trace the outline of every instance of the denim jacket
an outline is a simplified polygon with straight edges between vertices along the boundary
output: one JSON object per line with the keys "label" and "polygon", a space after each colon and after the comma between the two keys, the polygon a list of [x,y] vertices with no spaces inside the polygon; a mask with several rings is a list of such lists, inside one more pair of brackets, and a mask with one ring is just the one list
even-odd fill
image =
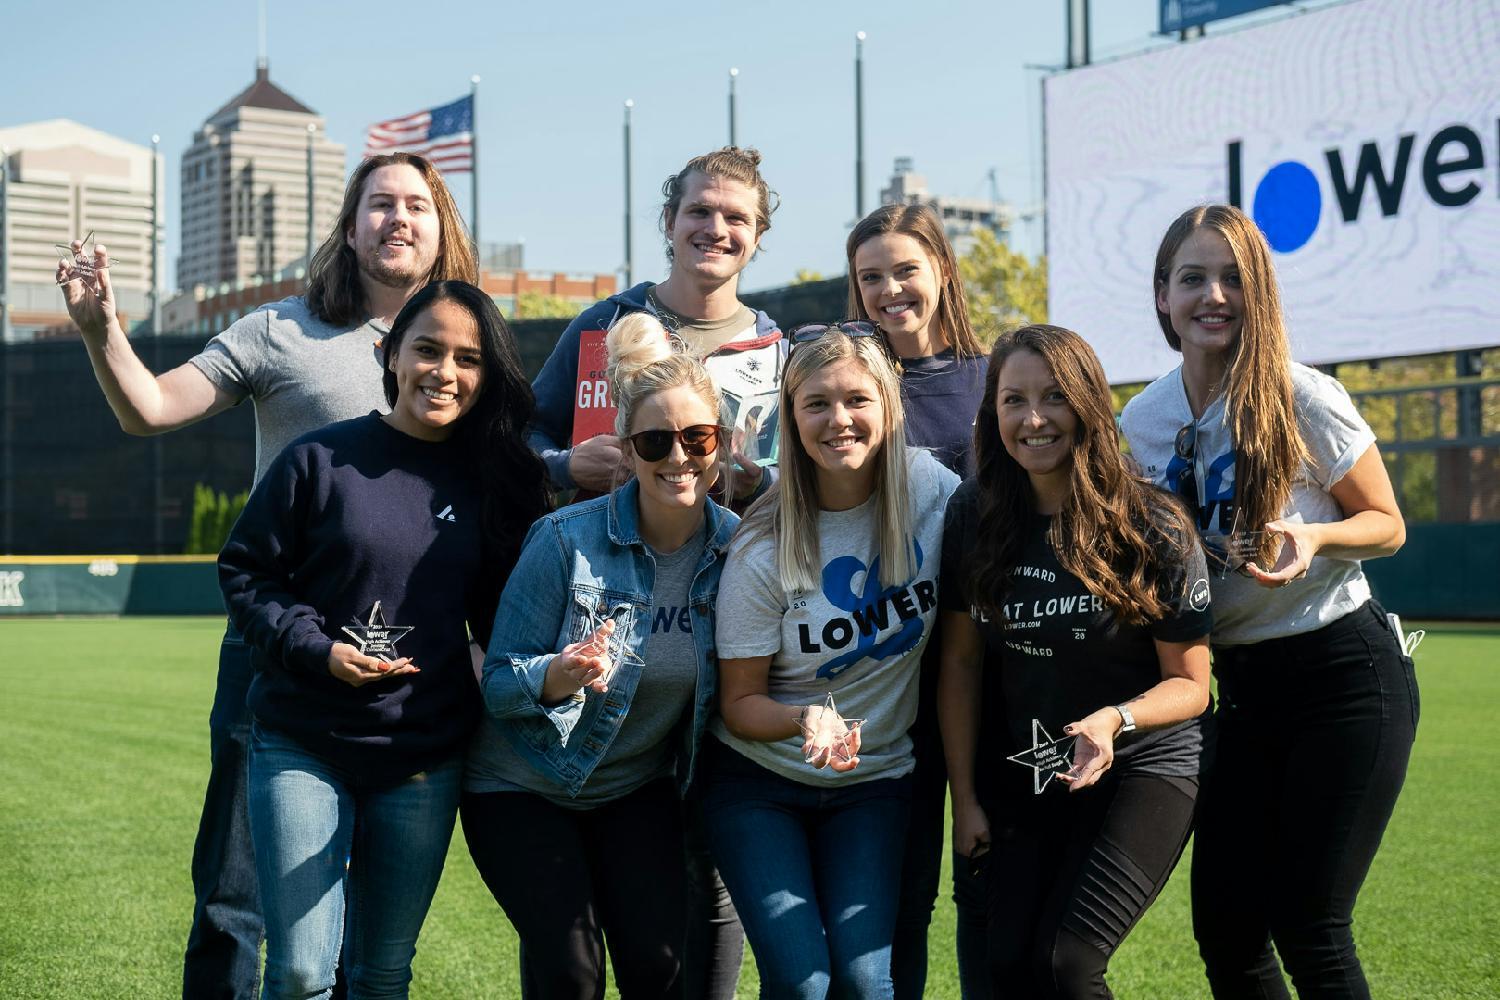
{"label": "denim jacket", "polygon": [[[499,604],[480,683],[489,725],[497,727],[520,757],[571,796],[576,796],[613,742],[628,714],[643,669],[639,657],[651,631],[655,562],[638,529],[638,484],[634,479],[611,494],[550,513],[532,525]],[[684,792],[692,780],[696,756],[716,694],[715,603],[727,547],[740,519],[710,500],[705,502],[706,544],[689,589],[689,605],[697,662],[697,684],[691,720],[679,752],[678,780]],[[540,699],[547,666],[564,645],[584,639],[606,616],[616,622],[609,648],[615,667],[604,695],[587,689],[558,705],[544,706]],[[637,655],[632,658],[619,655],[623,645]]]}

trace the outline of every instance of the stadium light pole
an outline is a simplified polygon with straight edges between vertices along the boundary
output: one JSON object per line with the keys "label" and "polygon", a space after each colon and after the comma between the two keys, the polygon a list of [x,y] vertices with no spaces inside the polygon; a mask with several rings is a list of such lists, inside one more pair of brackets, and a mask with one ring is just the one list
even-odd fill
{"label": "stadium light pole", "polygon": [[863,65],[862,56],[863,44],[867,36],[864,31],[857,31],[855,37],[856,41],[855,60],[855,176],[856,202],[856,221],[864,217],[864,143],[863,120]]}
{"label": "stadium light pole", "polygon": [[739,73],[739,69],[731,67],[729,71],[728,110],[729,142],[731,146],[737,145],[736,138],[736,80]]}
{"label": "stadium light pole", "polygon": [[1089,0],[1068,0],[1067,15],[1067,53],[1066,64],[1068,69],[1089,65],[1091,60],[1090,43],[1090,9]]}
{"label": "stadium light pole", "polygon": [[315,223],[315,184],[314,161],[315,139],[317,128],[316,123],[310,123],[306,126],[307,132],[306,159],[306,182],[305,259],[304,274],[309,280],[311,276],[311,266],[315,249],[314,227]]}
{"label": "stadium light pole", "polygon": [[625,288],[631,287],[633,274],[631,220],[632,214],[631,189],[631,113],[634,103],[632,99],[626,99],[624,103],[623,135],[624,175],[624,260]]}
{"label": "stadium light pole", "polygon": [[152,146],[152,207],[150,249],[150,290],[152,335],[158,337],[161,333],[161,288],[159,268],[159,251],[161,227],[160,214],[160,186],[159,182],[160,162],[159,146],[160,142],[160,134],[153,134],[151,138]]}

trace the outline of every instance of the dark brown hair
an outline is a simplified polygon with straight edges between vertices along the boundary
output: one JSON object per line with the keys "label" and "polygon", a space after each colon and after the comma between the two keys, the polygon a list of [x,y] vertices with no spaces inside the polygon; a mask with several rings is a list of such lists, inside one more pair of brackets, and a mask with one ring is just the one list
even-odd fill
{"label": "dark brown hair", "polygon": [[416,169],[430,189],[440,225],[440,242],[433,266],[425,281],[456,280],[478,285],[479,278],[477,260],[454,199],[437,169],[425,158],[415,154],[399,152],[366,158],[352,173],[335,226],[309,262],[306,301],[309,310],[331,326],[347,326],[367,319],[368,313],[357,256],[346,240],[353,230],[365,187],[375,169],[403,163]]}
{"label": "dark brown hair", "polygon": [[486,551],[506,567],[513,564],[531,523],[549,511],[551,499],[545,465],[526,443],[525,433],[534,411],[534,397],[521,362],[515,338],[492,299],[475,285],[455,279],[431,282],[415,294],[400,311],[382,342],[383,385],[387,402],[394,407],[398,394],[397,378],[390,367],[414,321],[439,302],[450,302],[469,312],[477,327],[483,374],[479,395],[470,412],[463,416],[455,430],[455,439],[461,444],[465,463],[477,472],[482,488],[481,524]]}
{"label": "dark brown hair", "polygon": [[867,320],[878,325],[878,320],[868,314],[859,291],[855,260],[857,249],[870,239],[887,234],[904,234],[918,242],[939,267],[941,297],[936,318],[940,331],[959,356],[978,356],[983,353],[983,348],[974,332],[968,312],[967,300],[955,253],[935,212],[927,205],[888,205],[878,208],[855,225],[846,242],[848,269],[848,314],[851,318]]}
{"label": "dark brown hair", "polygon": [[1052,520],[1048,538],[1061,565],[1127,624],[1138,624],[1164,617],[1179,594],[1162,593],[1163,564],[1179,563],[1196,536],[1192,521],[1179,501],[1138,475],[1122,454],[1107,380],[1096,354],[1078,334],[1056,326],[1034,325],[1001,335],[989,355],[984,400],[974,425],[979,489],[978,534],[969,573],[974,605],[996,614],[1011,588],[1011,577],[1028,537],[1023,527],[1037,510],[1028,475],[1003,445],[995,406],[1001,370],[1011,355],[1027,349],[1044,358],[1079,423],[1073,437],[1070,493]]}

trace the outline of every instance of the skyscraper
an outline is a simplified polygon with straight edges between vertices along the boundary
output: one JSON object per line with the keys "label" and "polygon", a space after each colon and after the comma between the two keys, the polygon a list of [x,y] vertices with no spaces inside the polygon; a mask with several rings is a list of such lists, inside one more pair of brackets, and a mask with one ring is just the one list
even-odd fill
{"label": "skyscraper", "polygon": [[0,129],[0,148],[5,150],[7,180],[3,210],[7,296],[11,310],[12,337],[28,340],[43,329],[68,322],[63,297],[54,282],[59,255],[54,245],[86,237],[90,231],[116,261],[110,273],[122,317],[129,326],[147,317],[150,274],[151,230],[152,150],[63,118]]}
{"label": "skyscraper", "polygon": [[337,217],[344,186],[345,147],[327,139],[324,118],[270,81],[267,63],[259,62],[254,82],[207,118],[181,159],[182,239],[176,277],[179,288],[266,279],[292,264],[303,263],[308,243],[308,148],[311,141],[314,185],[312,232],[319,243]]}

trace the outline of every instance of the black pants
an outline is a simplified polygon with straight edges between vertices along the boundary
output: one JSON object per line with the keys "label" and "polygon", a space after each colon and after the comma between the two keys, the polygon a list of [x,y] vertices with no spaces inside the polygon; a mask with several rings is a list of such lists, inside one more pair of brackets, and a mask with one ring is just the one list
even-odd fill
{"label": "black pants", "polygon": [[1193,859],[1193,926],[1216,998],[1289,998],[1277,961],[1278,952],[1301,998],[1370,997],[1350,929],[1357,894],[1370,867],[1404,780],[1420,709],[1412,663],[1401,652],[1379,606],[1374,601],[1314,633],[1245,646],[1214,649],[1220,696],[1216,762],[1205,782]]}
{"label": "black pants", "polygon": [[[1008,790],[1004,802],[989,808],[993,845],[989,855],[989,953],[992,994],[997,998],[1111,998],[1105,979],[1108,959],[1168,881],[1191,831],[1198,779],[1126,772],[1105,778],[1098,786],[1072,793],[1053,786],[1029,803]],[[1031,792],[1028,773],[1024,795]]]}
{"label": "black pants", "polygon": [[460,811],[470,852],[481,876],[522,939],[529,994],[539,999],[598,1000],[605,995],[605,943],[622,1000],[681,996],[682,946],[686,931],[687,891],[683,865],[683,825],[679,797],[670,779],[659,780],[613,802],[585,810],[566,809],[526,792],[465,793]]}
{"label": "black pants", "polygon": [[[936,689],[940,668],[941,635],[935,624],[921,663],[918,714],[910,732],[915,760],[913,792],[891,961],[895,1000],[920,1000],[926,993],[928,954],[928,932],[940,886],[943,855],[951,852],[945,826],[947,811],[947,777],[936,707]],[[956,952],[962,1000],[988,1000],[988,980],[985,965],[985,906],[983,885],[977,878],[983,871],[967,858],[953,857],[953,900],[957,909]]]}

